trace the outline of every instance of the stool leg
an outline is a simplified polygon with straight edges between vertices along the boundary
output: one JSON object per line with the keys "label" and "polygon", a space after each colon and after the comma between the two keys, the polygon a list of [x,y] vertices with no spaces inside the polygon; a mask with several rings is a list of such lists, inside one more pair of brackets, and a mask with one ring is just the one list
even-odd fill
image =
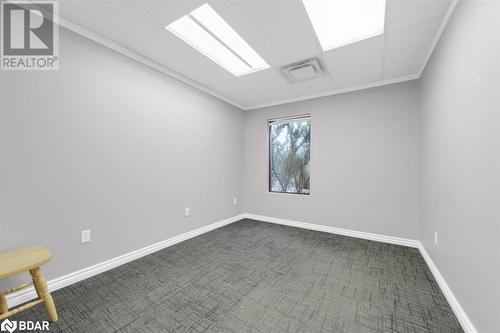
{"label": "stool leg", "polygon": [[58,320],[58,317],[55,305],[52,297],[48,290],[48,287],[42,272],[39,267],[34,269],[30,270],[35,288],[40,299],[43,299],[46,310],[51,321],[54,322]]}
{"label": "stool leg", "polygon": [[6,313],[8,310],[8,306],[5,297],[5,295],[1,294],[0,295],[0,314]]}

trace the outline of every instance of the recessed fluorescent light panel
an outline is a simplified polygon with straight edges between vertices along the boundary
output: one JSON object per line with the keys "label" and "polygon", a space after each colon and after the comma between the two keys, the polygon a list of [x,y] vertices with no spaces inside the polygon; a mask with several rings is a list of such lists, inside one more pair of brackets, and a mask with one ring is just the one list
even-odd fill
{"label": "recessed fluorescent light panel", "polygon": [[386,0],[302,0],[303,3],[323,50],[326,51],[353,43],[379,35],[384,34]]}
{"label": "recessed fluorescent light panel", "polygon": [[266,69],[270,67],[220,15],[208,4],[205,4],[196,9],[167,26],[165,28],[206,56],[231,73],[236,76],[240,76]]}

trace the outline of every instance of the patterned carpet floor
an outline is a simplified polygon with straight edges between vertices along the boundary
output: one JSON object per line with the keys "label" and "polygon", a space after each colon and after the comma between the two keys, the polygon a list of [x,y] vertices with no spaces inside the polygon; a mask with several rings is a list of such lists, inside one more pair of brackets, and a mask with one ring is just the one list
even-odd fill
{"label": "patterned carpet floor", "polygon": [[[60,319],[50,326],[52,332],[307,332],[464,332],[422,257],[417,249],[249,220],[242,220],[160,251],[57,291],[53,293]],[[12,318],[16,320],[48,320],[42,305]]]}

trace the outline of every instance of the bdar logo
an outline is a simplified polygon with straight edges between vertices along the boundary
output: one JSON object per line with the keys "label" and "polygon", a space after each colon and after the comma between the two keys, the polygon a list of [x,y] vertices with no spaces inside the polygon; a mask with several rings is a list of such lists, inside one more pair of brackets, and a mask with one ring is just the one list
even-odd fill
{"label": "bdar logo", "polygon": [[6,331],[12,333],[17,329],[17,322],[15,321],[10,321],[9,319],[5,319],[0,325],[0,329],[2,332]]}
{"label": "bdar logo", "polygon": [[26,321],[22,320],[18,321],[10,321],[9,319],[5,319],[0,325],[0,332],[7,332],[12,333],[17,330],[20,331],[50,331],[49,325],[49,321]]}

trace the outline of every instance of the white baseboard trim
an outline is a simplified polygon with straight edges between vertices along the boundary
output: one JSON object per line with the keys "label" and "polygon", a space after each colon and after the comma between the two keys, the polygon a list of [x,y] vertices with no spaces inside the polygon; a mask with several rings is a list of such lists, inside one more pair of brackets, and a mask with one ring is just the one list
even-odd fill
{"label": "white baseboard trim", "polygon": [[[240,214],[182,234],[125,254],[97,264],[68,274],[48,281],[48,287],[51,292],[96,275],[150,254],[189,239],[240,220],[245,218],[245,214]],[[33,286],[11,294],[7,296],[7,301],[10,307],[16,306],[20,304],[24,303],[37,297],[36,293]]]}
{"label": "white baseboard trim", "polygon": [[308,223],[285,219],[245,213],[245,218],[266,222],[284,225],[306,229],[330,233],[352,237],[370,240],[387,243],[417,248],[419,247],[420,243],[419,241],[410,239],[396,237],[377,234],[346,229],[321,225]]}
{"label": "white baseboard trim", "polygon": [[[246,218],[266,222],[319,231],[375,241],[411,247],[418,248],[465,332],[468,333],[477,333],[477,331],[461,306],[420,241],[352,230],[308,223],[247,213],[243,213],[185,233],[117,257],[49,281],[48,286],[50,291],[54,291],[96,275],[150,254],[221,227]],[[33,287],[8,295],[7,300],[11,307],[21,304],[36,298],[36,293]]]}
{"label": "white baseboard trim", "polygon": [[433,262],[431,258],[425,249],[423,245],[419,242],[420,243],[418,248],[422,256],[426,262],[434,277],[446,298],[454,313],[466,333],[478,333],[474,326],[449,287],[444,278],[439,271]]}
{"label": "white baseboard trim", "polygon": [[421,254],[442,291],[465,332],[468,333],[478,333],[472,323],[435,265],[429,255],[420,241],[377,234],[357,231],[346,229],[308,223],[253,214],[246,213],[242,215],[246,218],[261,221],[312,230],[336,234],[375,241],[418,248]]}

